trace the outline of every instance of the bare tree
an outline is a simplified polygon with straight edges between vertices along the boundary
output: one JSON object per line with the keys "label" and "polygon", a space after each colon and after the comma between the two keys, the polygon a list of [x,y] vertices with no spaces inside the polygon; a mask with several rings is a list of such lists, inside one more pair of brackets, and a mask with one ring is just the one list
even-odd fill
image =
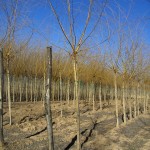
{"label": "bare tree", "polygon": [[[50,0],[48,0],[49,5],[54,15],[61,30],[71,49],[71,52],[68,51],[68,52],[72,58],[73,64],[74,75],[75,89],[76,108],[77,116],[77,149],[79,150],[81,149],[80,136],[80,112],[78,94],[78,54],[82,51],[81,48],[83,45],[92,34],[95,30],[100,22],[104,12],[104,10],[107,4],[107,0],[102,1],[102,3],[99,8],[100,8],[100,13],[99,13],[94,25],[90,28],[90,32],[86,33],[91,20],[92,12],[94,4],[94,1],[92,0],[89,1],[88,6],[86,21],[84,25],[83,29],[79,37],[79,38],[77,38],[76,33],[77,28],[75,28],[75,19],[73,5],[71,1],[69,0],[66,1],[68,17],[69,27],[70,32],[69,37],[63,25],[56,9],[53,5],[52,1]],[[78,39],[78,41],[76,40]]]}

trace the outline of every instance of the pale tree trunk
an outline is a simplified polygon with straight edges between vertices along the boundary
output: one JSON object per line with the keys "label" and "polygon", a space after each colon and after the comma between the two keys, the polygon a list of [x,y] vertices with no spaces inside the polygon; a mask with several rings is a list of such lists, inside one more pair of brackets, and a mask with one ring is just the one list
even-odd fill
{"label": "pale tree trunk", "polygon": [[0,50],[0,149],[3,149],[4,142],[3,129],[3,100],[4,86],[4,81],[3,66],[3,52],[4,51]]}
{"label": "pale tree trunk", "polygon": [[75,93],[76,94],[75,88],[76,90],[75,85],[75,81],[74,83],[74,87],[73,91],[74,89],[73,93],[74,92],[73,96],[74,95],[73,100],[73,104],[75,107],[76,99]]}
{"label": "pale tree trunk", "polygon": [[67,90],[67,100],[69,106],[70,100],[70,79],[68,77]]}
{"label": "pale tree trunk", "polygon": [[9,120],[10,118],[9,123],[11,126],[12,124],[12,118],[11,107],[11,103],[10,90],[10,79],[9,66],[9,59],[7,59],[7,80],[8,84],[7,82],[8,86],[8,100],[9,114]]}
{"label": "pale tree trunk", "polygon": [[87,86],[86,93],[86,101],[88,101],[89,97],[89,83],[87,82],[86,88]]}
{"label": "pale tree trunk", "polygon": [[[6,102],[8,102],[8,93],[7,95],[8,91],[7,89],[8,89],[6,84],[5,88],[6,92],[5,90],[6,98]],[[7,85],[7,82],[6,83]]]}
{"label": "pale tree trunk", "polygon": [[100,110],[102,110],[102,100],[101,89],[102,91],[101,87],[101,83],[100,81],[99,92],[99,100],[100,106]]}
{"label": "pale tree trunk", "polygon": [[92,86],[93,88],[92,92],[93,90],[92,94],[93,104],[93,111],[95,111],[95,87],[93,82]]}
{"label": "pale tree trunk", "polygon": [[25,79],[26,85],[26,102],[28,102],[28,78],[26,76],[26,81]]}
{"label": "pale tree trunk", "polygon": [[59,102],[60,100],[60,84],[58,80],[58,86],[57,87],[58,91],[57,95],[58,99]]}
{"label": "pale tree trunk", "polygon": [[80,150],[81,149],[80,136],[80,109],[79,105],[78,92],[78,85],[77,70],[77,63],[76,56],[74,56],[73,63],[74,74],[75,88],[75,94],[76,106],[77,120],[77,150]]}
{"label": "pale tree trunk", "polygon": [[30,86],[30,95],[31,93],[30,99],[32,103],[33,100],[33,88],[32,79],[31,77]]}
{"label": "pale tree trunk", "polygon": [[148,103],[149,96],[147,91],[146,96],[146,112],[145,112],[147,115]]}
{"label": "pale tree trunk", "polygon": [[13,98],[13,102],[15,102],[15,80],[13,75],[13,81],[12,92]]}
{"label": "pale tree trunk", "polygon": [[55,82],[54,80],[52,86],[53,84],[53,89],[52,92],[53,90],[52,94],[52,98],[53,102],[55,99]]}
{"label": "pale tree trunk", "polygon": [[44,72],[43,79],[43,97],[42,95],[43,99],[43,105],[44,107],[44,102],[46,90],[45,86],[46,88],[46,76]]}
{"label": "pale tree trunk", "polygon": [[106,84],[104,87],[104,92],[103,90],[104,94],[104,103],[106,103]]}
{"label": "pale tree trunk", "polygon": [[146,89],[144,84],[144,97],[143,95],[144,101],[144,105],[143,103],[144,111],[144,115],[146,112]]}
{"label": "pale tree trunk", "polygon": [[134,106],[134,118],[138,117],[137,116],[137,114],[136,110],[137,112],[136,106],[137,108],[137,87],[136,86],[134,92],[135,90],[135,95]]}
{"label": "pale tree trunk", "polygon": [[149,95],[147,91],[146,103],[146,112],[147,114],[149,109],[148,106],[149,100],[148,102],[149,98]]}
{"label": "pale tree trunk", "polygon": [[36,100],[37,102],[37,79],[35,75],[35,79],[34,82],[35,80],[34,87],[34,104]]}
{"label": "pale tree trunk", "polygon": [[125,89],[124,80],[123,83],[123,113],[124,117],[123,115],[124,123],[125,125],[126,123],[126,112],[125,99]]}
{"label": "pale tree trunk", "polygon": [[62,83],[61,72],[59,75],[60,88],[60,97],[61,109],[60,107],[61,111],[61,118],[63,115],[63,110],[62,106],[63,108],[62,101]]}
{"label": "pale tree trunk", "polygon": [[78,98],[80,101],[81,96],[80,98],[81,92],[80,81],[78,81]]}
{"label": "pale tree trunk", "polygon": [[118,99],[117,86],[117,73],[114,73],[114,80],[115,94],[115,99],[116,113],[116,127],[119,127],[119,123],[118,110]]}
{"label": "pale tree trunk", "polygon": [[48,47],[47,50],[47,80],[46,95],[45,106],[45,110],[47,122],[48,139],[49,146],[49,150],[54,150],[53,132],[52,121],[51,103],[52,93],[52,88],[51,90],[52,86],[51,87],[52,83],[52,49]]}
{"label": "pale tree trunk", "polygon": [[[20,92],[19,91],[20,95],[20,102],[22,102],[22,80],[20,80],[19,83],[19,90]],[[21,79],[21,78],[20,77],[20,79]]]}
{"label": "pale tree trunk", "polygon": [[89,93],[89,105],[91,105],[92,93],[92,84],[90,84]]}
{"label": "pale tree trunk", "polygon": [[130,120],[132,120],[132,109],[131,102],[132,98],[131,100],[132,87],[133,86],[129,85],[129,110]]}
{"label": "pale tree trunk", "polygon": [[139,86],[140,86],[138,82],[137,95],[137,105],[138,113],[137,111],[139,117],[140,112],[139,111],[140,107],[139,106],[139,97],[140,93],[139,95],[140,91]]}

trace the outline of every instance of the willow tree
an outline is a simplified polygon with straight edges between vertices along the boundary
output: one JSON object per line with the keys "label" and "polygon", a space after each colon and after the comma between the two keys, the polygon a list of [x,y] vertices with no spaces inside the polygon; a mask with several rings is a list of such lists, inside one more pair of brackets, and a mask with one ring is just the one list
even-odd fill
{"label": "willow tree", "polygon": [[[67,20],[65,24],[63,23],[62,18],[64,19],[64,15],[57,13],[60,12],[56,8],[51,0],[48,0],[48,3],[55,17],[63,35],[65,38],[71,50],[72,51],[67,51],[70,55],[72,59],[73,65],[74,76],[75,88],[76,109],[77,115],[77,149],[79,150],[81,149],[80,136],[80,112],[78,94],[78,57],[80,52],[83,51],[83,46],[87,40],[91,37],[93,33],[99,25],[102,18],[103,18],[104,12],[105,9],[107,4],[107,0],[100,0],[96,2],[97,1],[90,0],[86,3],[87,7],[83,8],[84,12],[76,12],[77,8],[77,6],[81,10],[80,6],[83,7],[81,0],[78,4],[76,4],[72,1],[68,0],[64,2],[64,0],[61,4],[59,0],[59,5],[63,5],[64,4],[67,11],[68,12],[63,12],[63,14],[67,14],[66,16]],[[80,21],[83,22],[84,18],[85,18],[85,23],[80,23],[80,27],[83,29],[79,29],[78,25],[76,23]],[[82,16],[82,20],[78,20],[80,16]],[[106,37],[105,41],[108,37]]]}

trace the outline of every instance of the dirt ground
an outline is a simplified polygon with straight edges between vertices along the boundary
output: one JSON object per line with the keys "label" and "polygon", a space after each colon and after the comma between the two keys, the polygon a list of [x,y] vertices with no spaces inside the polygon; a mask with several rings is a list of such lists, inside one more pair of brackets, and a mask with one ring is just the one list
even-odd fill
{"label": "dirt ground", "polygon": [[[116,120],[115,119],[114,105],[106,106],[101,112],[98,108],[98,105],[94,113],[92,110],[92,105],[86,104],[80,104],[81,114],[81,141],[83,150],[150,150],[150,114],[145,115],[141,114],[139,117],[128,122],[126,126],[124,126],[120,116],[120,128],[116,128],[115,125]],[[7,104],[4,104],[4,128],[5,150],[47,150],[48,148],[46,123],[43,104],[42,102],[31,103],[27,103],[12,103],[12,123],[11,127],[9,124],[8,109]],[[54,140],[55,146],[55,150],[76,150],[76,115],[72,102],[69,106],[63,102],[63,117],[60,116],[60,103],[55,101],[52,105],[53,121]]]}

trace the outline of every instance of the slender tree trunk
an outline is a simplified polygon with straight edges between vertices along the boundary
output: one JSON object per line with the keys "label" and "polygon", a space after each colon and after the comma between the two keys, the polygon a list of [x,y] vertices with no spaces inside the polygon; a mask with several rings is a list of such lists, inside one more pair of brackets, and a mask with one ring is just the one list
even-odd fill
{"label": "slender tree trunk", "polygon": [[43,97],[42,95],[43,99],[43,105],[44,107],[44,102],[45,98],[46,88],[45,89],[46,85],[46,76],[44,72],[43,80],[44,84],[43,82]]}
{"label": "slender tree trunk", "polygon": [[50,103],[52,96],[52,88],[51,90],[52,86],[51,87],[52,83],[52,50],[49,46],[47,49],[47,82],[46,95],[45,106],[45,110],[47,122],[48,139],[49,145],[49,150],[54,150],[53,132],[52,123],[52,118],[51,105],[51,101]]}
{"label": "slender tree trunk", "polygon": [[62,83],[61,72],[59,75],[59,80],[60,84],[59,88],[60,86],[60,97],[61,109],[61,118],[63,115],[63,110],[62,106],[63,108],[62,101]]}
{"label": "slender tree trunk", "polygon": [[31,86],[30,84],[31,88],[30,90],[32,91],[30,91],[31,93],[30,92],[31,96],[31,103],[33,100],[33,89],[32,78],[31,79],[31,84],[30,82]]}
{"label": "slender tree trunk", "polygon": [[93,86],[92,85],[93,89],[92,91],[94,92],[92,92],[93,94],[92,93],[93,97],[92,95],[93,99],[93,111],[95,111],[95,88],[94,83],[92,84]]}
{"label": "slender tree trunk", "polygon": [[35,75],[35,79],[34,90],[34,104],[36,100],[37,102],[37,79]]}
{"label": "slender tree trunk", "polygon": [[8,102],[8,92],[7,88],[8,90],[7,84],[7,80],[6,83],[5,89],[6,91],[5,90],[6,98],[6,102]]}
{"label": "slender tree trunk", "polygon": [[70,96],[70,79],[68,77],[67,90],[67,100],[69,106]]}
{"label": "slender tree trunk", "polygon": [[54,102],[55,98],[55,82],[54,80],[52,86],[53,84],[53,86],[52,99]]}
{"label": "slender tree trunk", "polygon": [[100,110],[102,110],[102,100],[101,89],[102,91],[101,87],[101,83],[100,81],[99,92],[99,98],[100,106]]}
{"label": "slender tree trunk", "polygon": [[137,111],[139,117],[139,112],[140,114],[139,109],[140,109],[139,104],[139,95],[140,89],[139,88],[139,84],[138,82],[137,93],[137,105],[138,113]]}
{"label": "slender tree trunk", "polygon": [[76,90],[75,85],[75,81],[74,84],[74,90],[73,88],[74,92],[73,90],[74,94],[73,93],[74,97],[73,100],[73,104],[75,107],[76,99],[75,93],[76,94],[75,88]]}
{"label": "slender tree trunk", "polygon": [[77,150],[80,150],[81,149],[80,136],[80,109],[79,105],[78,92],[78,85],[77,70],[77,63],[76,56],[74,56],[73,64],[74,74],[75,88],[75,95],[76,105],[77,119]]}
{"label": "slender tree trunk", "polygon": [[126,123],[126,112],[125,99],[125,89],[124,80],[123,83],[123,113],[124,117],[123,115],[124,123],[125,125]]}
{"label": "slender tree trunk", "polygon": [[[20,97],[20,102],[22,102],[22,80],[19,81],[19,85]],[[21,79],[21,78],[20,77],[20,79]]]}
{"label": "slender tree trunk", "polygon": [[89,97],[89,83],[87,81],[87,85],[86,94],[86,101],[88,101]]}
{"label": "slender tree trunk", "polygon": [[132,98],[131,100],[132,87],[133,86],[129,85],[129,110],[130,116],[130,120],[132,120],[132,109],[131,102]]}
{"label": "slender tree trunk", "polygon": [[13,83],[12,92],[13,98],[13,102],[15,102],[15,80],[13,75]]}
{"label": "slender tree trunk", "polygon": [[149,99],[148,94],[147,92],[146,95],[146,111],[145,109],[146,112],[145,113],[147,114],[148,102],[148,97]]}
{"label": "slender tree trunk", "polygon": [[3,52],[4,51],[0,50],[0,149],[4,148],[3,147],[4,142],[3,129],[3,100],[4,86],[4,81],[3,66]]}
{"label": "slender tree trunk", "polygon": [[135,111],[137,111],[136,106],[137,108],[137,88],[135,86],[134,93],[135,93],[134,98],[134,118],[138,117],[137,116],[137,112]]}
{"label": "slender tree trunk", "polygon": [[106,103],[106,86],[105,84],[104,91],[104,103]]}
{"label": "slender tree trunk", "polygon": [[118,110],[118,99],[117,94],[118,96],[117,89],[117,73],[115,71],[114,76],[114,80],[115,94],[115,98],[116,112],[116,127],[119,127],[119,123]]}
{"label": "slender tree trunk", "polygon": [[143,95],[144,101],[144,105],[143,103],[144,111],[144,115],[146,112],[146,93],[145,84],[144,87],[144,97]]}
{"label": "slender tree trunk", "polygon": [[9,59],[7,59],[7,74],[8,88],[8,101],[9,113],[9,117],[10,121],[9,119],[9,124],[12,125],[12,118],[11,114],[12,116],[11,109],[11,103],[10,90],[10,79],[9,66]]}
{"label": "slender tree trunk", "polygon": [[26,102],[28,102],[28,80],[26,76]]}

